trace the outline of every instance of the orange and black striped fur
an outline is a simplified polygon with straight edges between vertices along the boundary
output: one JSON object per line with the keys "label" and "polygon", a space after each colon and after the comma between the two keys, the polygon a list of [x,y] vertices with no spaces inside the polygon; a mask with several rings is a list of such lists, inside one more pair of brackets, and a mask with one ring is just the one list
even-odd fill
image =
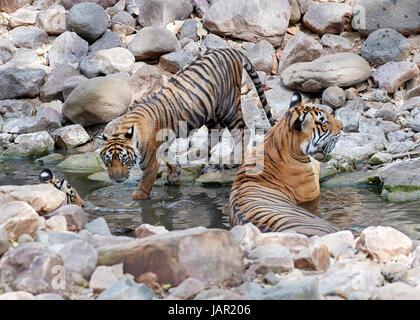
{"label": "orange and black striped fur", "polygon": [[61,180],[56,179],[50,169],[47,168],[40,171],[39,175],[39,179],[41,183],[47,183],[51,184],[59,190],[66,194],[66,204],[74,204],[83,207],[85,203],[78,193],[65,179]]}
{"label": "orange and black striped fur", "polygon": [[[186,134],[205,125],[210,129],[214,128],[243,129],[245,125],[242,114],[240,97],[243,67],[247,71],[254,83],[268,119],[272,125],[274,121],[267,103],[261,83],[249,60],[241,53],[233,49],[216,49],[197,56],[192,63],[185,67],[169,79],[165,85],[157,92],[146,97],[132,106],[119,124],[115,132],[108,136],[104,136],[106,142],[100,154],[108,170],[109,177],[117,182],[121,182],[128,178],[132,167],[138,163],[143,171],[143,176],[132,196],[134,200],[148,199],[158,172],[157,150],[162,142],[157,140],[157,134],[162,129],[171,129],[179,138],[179,122],[187,122]],[[166,162],[168,169],[165,178],[168,183],[177,181],[179,173],[174,166]]]}
{"label": "orange and black striped fur", "polygon": [[292,99],[289,110],[279,122],[269,130],[264,139],[264,143],[256,147],[244,161],[234,180],[230,196],[230,217],[233,225],[251,222],[264,232],[279,231],[293,231],[309,235],[322,235],[332,232],[339,231],[337,227],[330,223],[317,217],[308,211],[297,205],[314,200],[320,195],[319,174],[319,163],[310,156],[320,147],[324,147],[324,153],[330,153],[342,130],[342,123],[327,112],[311,106],[303,105],[300,93],[295,93]]}

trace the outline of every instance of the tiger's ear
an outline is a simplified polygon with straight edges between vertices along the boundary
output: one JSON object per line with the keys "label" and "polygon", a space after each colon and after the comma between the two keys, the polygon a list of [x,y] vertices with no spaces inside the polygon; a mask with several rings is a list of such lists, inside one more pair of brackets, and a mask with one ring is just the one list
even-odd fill
{"label": "tiger's ear", "polygon": [[133,126],[129,128],[127,132],[125,134],[125,138],[127,139],[131,139],[133,137],[134,133],[134,124]]}
{"label": "tiger's ear", "polygon": [[302,96],[300,92],[295,92],[292,97],[291,100],[289,107],[289,109],[301,104],[302,104]]}

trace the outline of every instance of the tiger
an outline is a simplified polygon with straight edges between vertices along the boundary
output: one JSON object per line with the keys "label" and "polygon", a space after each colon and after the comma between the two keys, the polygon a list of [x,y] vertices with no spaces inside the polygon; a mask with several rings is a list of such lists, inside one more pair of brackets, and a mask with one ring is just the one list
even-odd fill
{"label": "tiger", "polygon": [[[243,68],[249,74],[255,86],[263,108],[269,122],[272,126],[275,121],[268,105],[261,82],[250,61],[244,54],[232,48],[211,50],[198,54],[190,64],[184,67],[174,75],[156,92],[151,94],[132,104],[115,129],[110,135],[103,134],[104,145],[100,151],[100,155],[107,168],[108,176],[116,182],[122,182],[129,177],[131,168],[137,163],[143,171],[143,175],[136,189],[131,195],[134,200],[148,199],[159,169],[157,151],[162,142],[157,139],[158,132],[163,129],[172,130],[176,136],[180,135],[179,123],[187,122],[183,134],[187,134],[193,130],[205,125],[209,129],[220,128],[235,129],[245,129],[245,124],[241,108],[241,89]],[[180,169],[163,158],[163,162],[166,161],[167,171],[163,177],[166,185],[178,180]]]}
{"label": "tiger", "polygon": [[55,178],[51,170],[47,168],[40,171],[39,176],[40,183],[47,183],[52,185],[61,191],[65,193],[66,197],[66,204],[74,204],[84,208],[84,202],[76,190],[68,183],[66,179],[61,180],[61,181]]}
{"label": "tiger", "polygon": [[327,112],[313,106],[305,105],[299,92],[295,92],[292,97],[289,108],[285,114],[267,133],[264,137],[264,142],[252,150],[243,162],[234,179],[231,189],[229,201],[231,225],[251,223],[258,227],[262,232],[270,232],[293,231],[309,236],[316,235],[320,236],[338,231],[339,227],[312,214],[298,205],[312,201],[318,198],[320,194],[319,173],[320,169],[318,161],[311,157],[318,149],[324,147],[324,154],[329,154],[333,149],[341,133],[342,123]]}

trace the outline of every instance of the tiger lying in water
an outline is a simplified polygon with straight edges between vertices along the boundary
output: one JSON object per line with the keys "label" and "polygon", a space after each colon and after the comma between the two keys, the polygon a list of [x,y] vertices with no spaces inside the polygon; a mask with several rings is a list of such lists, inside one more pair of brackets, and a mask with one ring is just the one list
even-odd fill
{"label": "tiger lying in water", "polygon": [[39,175],[39,179],[41,183],[46,183],[51,184],[59,190],[66,194],[66,204],[74,204],[83,207],[85,203],[76,190],[64,179],[60,181],[56,179],[50,169],[47,168],[40,171]]}
{"label": "tiger lying in water", "polygon": [[[182,121],[187,123],[186,134],[205,125],[208,129],[217,128],[240,129],[245,128],[240,101],[243,68],[249,74],[255,86],[265,112],[272,126],[274,121],[266,100],[262,86],[258,76],[250,62],[242,53],[233,49],[216,49],[197,56],[191,64],[185,67],[169,79],[166,85],[157,92],[146,97],[131,107],[111,135],[103,137],[106,142],[100,153],[101,157],[107,168],[109,177],[116,182],[122,182],[129,177],[131,168],[137,163],[143,171],[143,176],[131,197],[135,200],[148,199],[159,169],[157,154],[161,141],[157,141],[157,135],[163,129],[169,129],[179,137],[179,125]],[[169,183],[177,182],[179,173],[173,165],[166,162],[168,168],[163,180]]]}
{"label": "tiger lying in water", "polygon": [[[250,156],[246,158],[235,178],[231,189],[230,200],[230,215],[232,224],[244,224],[250,222],[257,226],[262,232],[277,231],[294,231],[308,235],[322,235],[333,232],[338,231],[337,227],[317,217],[308,211],[296,205],[316,199],[320,195],[319,174],[319,163],[310,156],[320,147],[324,147],[324,153],[328,153],[333,149],[342,129],[342,123],[327,112],[317,108],[304,105],[300,93],[294,93],[289,110],[279,122],[269,130],[264,139],[264,144],[257,147]],[[257,163],[263,164],[263,168],[256,166]]]}

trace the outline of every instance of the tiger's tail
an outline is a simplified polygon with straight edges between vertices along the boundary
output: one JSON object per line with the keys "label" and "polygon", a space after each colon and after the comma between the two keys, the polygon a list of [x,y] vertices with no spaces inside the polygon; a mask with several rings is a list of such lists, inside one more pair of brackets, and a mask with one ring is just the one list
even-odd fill
{"label": "tiger's tail", "polygon": [[252,80],[256,89],[261,102],[265,113],[271,126],[274,126],[275,122],[275,121],[267,102],[261,81],[252,64],[248,58],[244,55],[243,56],[243,66]]}

